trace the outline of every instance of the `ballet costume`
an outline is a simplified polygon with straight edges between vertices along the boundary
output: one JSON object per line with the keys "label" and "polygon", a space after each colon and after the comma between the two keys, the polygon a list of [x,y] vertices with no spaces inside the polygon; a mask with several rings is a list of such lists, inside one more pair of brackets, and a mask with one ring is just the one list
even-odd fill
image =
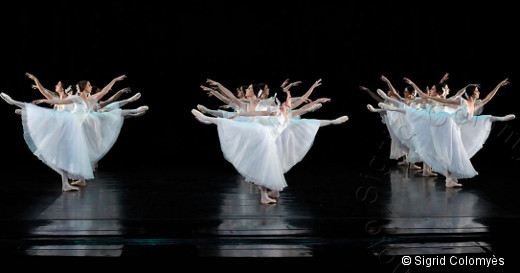
{"label": "ballet costume", "polygon": [[43,162],[61,175],[64,170],[68,177],[74,179],[90,179],[94,178],[93,172],[88,153],[89,152],[83,132],[82,125],[88,114],[88,109],[86,103],[78,96],[73,95],[68,97],[73,103],[68,106],[66,111],[58,111],[54,109],[42,107],[28,103],[24,103],[25,107],[22,108],[22,121],[25,141],[32,152],[36,156]]}
{"label": "ballet costume", "polygon": [[[449,173],[451,178],[471,178],[478,174],[470,162],[471,155],[467,152],[461,132],[461,126],[473,118],[469,114],[469,108],[466,100],[460,99],[460,106],[450,113],[442,111],[437,113],[434,113],[440,109],[431,108],[434,110],[426,111],[419,111],[407,106],[402,107],[406,112],[406,117],[407,123],[412,133],[412,141],[415,152],[436,172],[447,174]],[[486,137],[472,138],[471,147],[477,147],[482,144]],[[482,127],[474,127],[475,131],[483,131],[487,123],[477,123],[477,125]]]}
{"label": "ballet costume", "polygon": [[222,151],[224,156],[247,181],[251,181],[260,186],[276,191],[282,191],[287,185],[275,141],[277,137],[286,127],[286,122],[280,121],[281,115],[268,117],[260,122],[256,122],[259,120],[248,117],[239,117],[235,120],[220,118],[216,118],[219,139]]}

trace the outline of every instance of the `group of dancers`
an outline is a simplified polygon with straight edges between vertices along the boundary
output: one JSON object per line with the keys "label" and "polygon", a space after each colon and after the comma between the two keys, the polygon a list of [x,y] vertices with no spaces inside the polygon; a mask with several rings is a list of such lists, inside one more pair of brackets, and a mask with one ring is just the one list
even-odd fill
{"label": "group of dancers", "polygon": [[445,74],[441,81],[424,92],[413,82],[407,78],[403,78],[407,85],[401,96],[385,76],[380,77],[387,85],[389,89],[385,94],[381,89],[377,89],[378,96],[368,88],[361,86],[361,89],[366,91],[377,101],[380,108],[376,108],[369,104],[367,106],[368,110],[380,114],[387,127],[391,138],[390,159],[404,158],[399,164],[409,164],[411,169],[422,169],[414,163],[423,162],[422,171],[423,176],[437,176],[437,173],[445,176],[445,186],[449,188],[462,186],[457,179],[471,178],[478,174],[470,160],[482,147],[489,135],[492,123],[496,121],[508,121],[514,119],[515,115],[511,114],[502,117],[489,115],[481,115],[482,109],[495,95],[500,88],[509,84],[508,79],[501,81],[484,99],[480,99],[480,86],[476,84],[469,84],[454,95],[449,97],[450,90],[446,82],[450,74]]}
{"label": "group of dancers", "polygon": [[[108,85],[101,89],[91,85],[90,81],[84,80],[80,81],[74,86],[68,84],[64,81],[60,81],[56,84],[54,92],[44,87],[34,75],[26,73],[27,77],[34,81],[33,88],[39,90],[45,99],[34,100],[30,103],[16,101],[6,94],[1,92],[0,97],[8,103],[19,108],[15,112],[22,116],[23,134],[26,143],[35,156],[62,176],[62,191],[78,191],[80,186],[85,186],[87,180],[94,178],[94,171],[99,160],[111,149],[118,137],[125,118],[143,115],[148,110],[148,106],[142,106],[135,109],[122,109],[123,106],[140,98],[140,92],[125,100],[118,100],[121,95],[130,92],[130,88],[125,88],[119,91],[110,98],[102,101],[103,97],[109,92],[116,83],[125,79],[125,75],[114,78]],[[38,105],[43,103],[48,104],[53,108]]]}
{"label": "group of dancers", "polygon": [[267,84],[253,84],[237,87],[235,94],[218,82],[208,79],[206,82],[212,87],[201,85],[202,90],[219,99],[224,104],[222,108],[229,108],[229,110],[218,109],[214,110],[199,104],[192,112],[196,119],[202,123],[216,125],[223,155],[247,181],[256,184],[260,190],[260,200],[262,204],[276,203],[276,199],[287,185],[284,175],[296,164],[302,160],[311,147],[318,129],[324,126],[341,124],[349,120],[346,115],[333,120],[304,119],[301,115],[321,108],[323,103],[329,102],[331,98],[320,98],[312,101],[308,98],[316,88],[321,85],[321,79],[316,81],[305,94],[300,97],[292,97],[290,88],[300,85],[300,81],[289,83],[287,79],[273,96]]}

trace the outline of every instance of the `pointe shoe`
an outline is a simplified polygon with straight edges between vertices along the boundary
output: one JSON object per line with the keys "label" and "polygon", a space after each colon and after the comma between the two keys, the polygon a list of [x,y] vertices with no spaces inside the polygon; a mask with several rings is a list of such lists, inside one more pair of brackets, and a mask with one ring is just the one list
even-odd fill
{"label": "pointe shoe", "polygon": [[136,93],[135,95],[128,99],[129,102],[133,102],[137,100],[141,97],[141,93]]}
{"label": "pointe shoe", "polygon": [[507,121],[515,119],[517,117],[513,114],[508,115],[506,116],[506,120],[509,120]]}
{"label": "pointe shoe", "polygon": [[202,123],[207,124],[211,124],[211,122],[210,122],[205,119],[206,117],[200,112],[194,109],[193,108],[191,112],[195,117],[195,118],[201,122]]}
{"label": "pointe shoe", "polygon": [[343,116],[341,117],[340,117],[332,121],[332,124],[336,125],[341,124],[347,121],[348,121],[348,116]]}
{"label": "pointe shoe", "polygon": [[322,104],[320,103],[318,103],[310,107],[308,111],[311,112],[313,112],[318,109],[322,107]]}
{"label": "pointe shoe", "polygon": [[209,108],[208,110],[205,106],[198,104],[197,107],[198,110],[203,113],[208,113],[209,111],[208,112]]}
{"label": "pointe shoe", "polygon": [[12,105],[14,103],[11,97],[8,95],[2,92],[1,94],[0,92],[0,97],[6,101],[7,103]]}
{"label": "pointe shoe", "polygon": [[378,95],[382,97],[383,99],[387,100],[388,98],[388,97],[385,93],[385,92],[380,89],[375,90],[377,91]]}

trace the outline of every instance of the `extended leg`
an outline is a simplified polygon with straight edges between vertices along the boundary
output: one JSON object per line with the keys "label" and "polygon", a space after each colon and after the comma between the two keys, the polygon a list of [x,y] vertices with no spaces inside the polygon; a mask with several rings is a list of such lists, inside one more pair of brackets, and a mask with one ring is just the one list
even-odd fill
{"label": "extended leg", "polygon": [[347,116],[343,116],[333,120],[320,120],[320,127],[331,125],[338,125],[343,123],[349,120]]}
{"label": "extended leg", "polygon": [[25,104],[22,102],[21,102],[14,100],[8,95],[4,93],[0,93],[0,97],[5,100],[8,104],[14,105],[21,108],[25,108]]}

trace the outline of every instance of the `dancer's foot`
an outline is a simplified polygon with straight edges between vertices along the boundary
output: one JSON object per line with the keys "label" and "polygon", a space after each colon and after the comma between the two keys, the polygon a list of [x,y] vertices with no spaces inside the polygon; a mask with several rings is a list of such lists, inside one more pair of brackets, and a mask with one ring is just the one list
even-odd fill
{"label": "dancer's foot", "polygon": [[278,198],[280,195],[279,191],[270,191],[267,193],[268,197],[273,198]]}
{"label": "dancer's foot", "polygon": [[348,116],[343,116],[341,117],[340,117],[332,121],[332,124],[337,125],[341,124],[347,121],[348,121]]}
{"label": "dancer's foot", "polygon": [[74,179],[71,183],[72,186],[82,186],[80,187],[86,186],[86,181],[83,179],[78,179],[80,180],[75,180],[74,182]]}
{"label": "dancer's foot", "polygon": [[322,104],[320,103],[316,103],[318,104],[315,104],[309,108],[308,112],[313,112],[317,110],[322,107]]}
{"label": "dancer's foot", "polygon": [[138,115],[140,113],[143,113],[149,110],[149,107],[147,106],[141,106],[136,109],[138,111]]}
{"label": "dancer's foot", "polygon": [[389,98],[385,93],[385,92],[380,89],[378,89],[376,90],[379,96],[381,96],[384,100],[388,100]]}
{"label": "dancer's foot", "polygon": [[372,105],[368,104],[367,107],[368,110],[372,112],[378,112]]}
{"label": "dancer's foot", "polygon": [[19,115],[22,115],[22,110],[20,109],[16,109],[14,112]]}
{"label": "dancer's foot", "polygon": [[422,176],[427,177],[436,177],[439,175],[435,173],[430,171],[431,170],[423,170],[422,175]]}
{"label": "dancer's foot", "polygon": [[141,97],[141,93],[136,93],[135,95],[128,99],[128,102],[133,102],[137,100]]}
{"label": "dancer's foot", "polygon": [[513,114],[509,114],[511,115],[507,115],[503,117],[491,117],[492,121],[507,121],[515,119],[516,116]]}
{"label": "dancer's foot", "polygon": [[390,105],[380,102],[379,104],[378,102],[378,106],[383,109],[393,111],[397,111],[395,110],[399,109],[394,106]]}
{"label": "dancer's foot", "polygon": [[415,170],[422,170],[422,167],[418,166],[413,163],[411,163],[410,168],[410,169]]}
{"label": "dancer's foot", "polygon": [[202,105],[198,104],[197,107],[197,109],[201,112],[207,114],[205,113],[209,113],[209,109]]}
{"label": "dancer's foot", "polygon": [[264,195],[266,196],[262,195],[261,198],[261,203],[264,204],[276,203],[276,200],[269,197],[270,196]]}
{"label": "dancer's foot", "polygon": [[192,113],[196,118],[198,120],[202,123],[206,124],[210,124],[212,123],[208,121],[206,116],[204,115],[200,112],[194,109],[192,109]]}
{"label": "dancer's foot", "polygon": [[12,105],[14,104],[14,100],[8,95],[2,92],[1,94],[0,92],[0,97],[6,101],[7,103]]}
{"label": "dancer's foot", "polygon": [[79,191],[79,188],[77,187],[72,186],[68,184],[64,184],[66,185],[62,185],[62,190],[63,192],[72,191]]}
{"label": "dancer's foot", "polygon": [[448,188],[454,187],[458,187],[462,186],[462,185],[456,182],[451,178],[446,178],[445,182],[445,186]]}

